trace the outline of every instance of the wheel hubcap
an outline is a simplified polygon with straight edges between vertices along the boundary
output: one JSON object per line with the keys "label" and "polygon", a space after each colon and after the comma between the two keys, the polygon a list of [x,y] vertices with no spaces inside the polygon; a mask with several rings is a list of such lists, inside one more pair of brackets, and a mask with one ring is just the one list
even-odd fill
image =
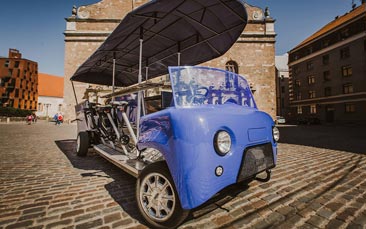
{"label": "wheel hubcap", "polygon": [[140,194],[140,202],[143,209],[146,214],[155,221],[163,222],[169,219],[173,213],[176,204],[174,191],[172,185],[166,177],[161,174],[156,173],[152,173],[145,177],[142,181],[139,196]]}

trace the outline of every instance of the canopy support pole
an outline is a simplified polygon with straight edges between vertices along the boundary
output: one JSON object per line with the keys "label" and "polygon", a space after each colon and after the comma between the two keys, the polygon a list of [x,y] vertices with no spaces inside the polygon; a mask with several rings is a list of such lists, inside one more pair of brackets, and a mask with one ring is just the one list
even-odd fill
{"label": "canopy support pole", "polygon": [[181,58],[181,51],[180,42],[178,42],[178,50],[177,54],[178,58],[178,62],[177,65],[180,66]]}
{"label": "canopy support pole", "polygon": [[[143,115],[146,115],[146,109],[145,104],[143,100],[143,99],[146,95],[147,90],[145,90],[143,94],[142,103]],[[148,81],[148,77],[149,69],[148,65],[149,65],[148,61],[148,57],[146,60],[146,66],[145,79],[146,83]]]}
{"label": "canopy support pole", "polygon": [[[116,63],[116,54],[117,53],[113,52],[113,62],[112,77],[112,91],[113,95],[115,91],[115,79]],[[115,96],[112,96],[112,103],[115,99]]]}
{"label": "canopy support pole", "polygon": [[146,60],[146,74],[145,72],[146,76],[145,74],[145,79],[147,82],[148,78],[148,72],[149,66],[148,57]]}
{"label": "canopy support pole", "polygon": [[78,103],[78,99],[77,98],[75,89],[73,81],[71,81],[71,83],[74,95],[76,103],[77,105]]}
{"label": "canopy support pole", "polygon": [[[138,79],[138,83],[141,83],[142,81],[142,60],[143,42],[143,27],[140,27],[140,38],[139,43],[140,41],[139,56],[139,68]],[[137,106],[137,115],[136,122],[137,133],[136,135],[138,140],[140,132],[139,129],[140,122],[141,110],[142,95],[141,91],[138,91]]]}

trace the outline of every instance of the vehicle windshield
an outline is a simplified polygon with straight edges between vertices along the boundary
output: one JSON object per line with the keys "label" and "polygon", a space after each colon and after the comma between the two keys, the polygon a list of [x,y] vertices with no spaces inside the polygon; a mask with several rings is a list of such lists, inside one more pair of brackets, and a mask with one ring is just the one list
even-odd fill
{"label": "vehicle windshield", "polygon": [[175,107],[186,107],[197,106],[207,104],[212,104],[214,105],[231,103],[248,107],[257,108],[249,86],[246,80],[241,76],[235,73],[218,69],[198,66],[181,66],[179,67],[169,67],[169,72],[173,91]]}

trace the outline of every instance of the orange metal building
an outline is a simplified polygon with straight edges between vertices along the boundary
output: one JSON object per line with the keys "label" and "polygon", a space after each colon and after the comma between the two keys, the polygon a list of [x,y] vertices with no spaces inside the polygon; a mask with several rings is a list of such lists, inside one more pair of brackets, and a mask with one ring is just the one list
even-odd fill
{"label": "orange metal building", "polygon": [[38,92],[38,63],[30,60],[23,59],[21,54],[18,50],[14,49],[9,49],[9,53],[8,58],[4,57],[0,57],[0,107],[10,107],[22,109],[33,110],[37,110]]}

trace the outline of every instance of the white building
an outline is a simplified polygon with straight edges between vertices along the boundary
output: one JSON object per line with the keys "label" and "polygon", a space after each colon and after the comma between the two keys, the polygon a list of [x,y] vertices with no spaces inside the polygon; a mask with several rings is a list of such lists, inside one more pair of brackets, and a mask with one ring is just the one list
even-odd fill
{"label": "white building", "polygon": [[42,118],[47,117],[53,117],[57,113],[62,112],[62,105],[64,101],[63,97],[64,85],[64,79],[65,78],[42,73],[38,73],[38,109],[36,113],[37,116]]}

